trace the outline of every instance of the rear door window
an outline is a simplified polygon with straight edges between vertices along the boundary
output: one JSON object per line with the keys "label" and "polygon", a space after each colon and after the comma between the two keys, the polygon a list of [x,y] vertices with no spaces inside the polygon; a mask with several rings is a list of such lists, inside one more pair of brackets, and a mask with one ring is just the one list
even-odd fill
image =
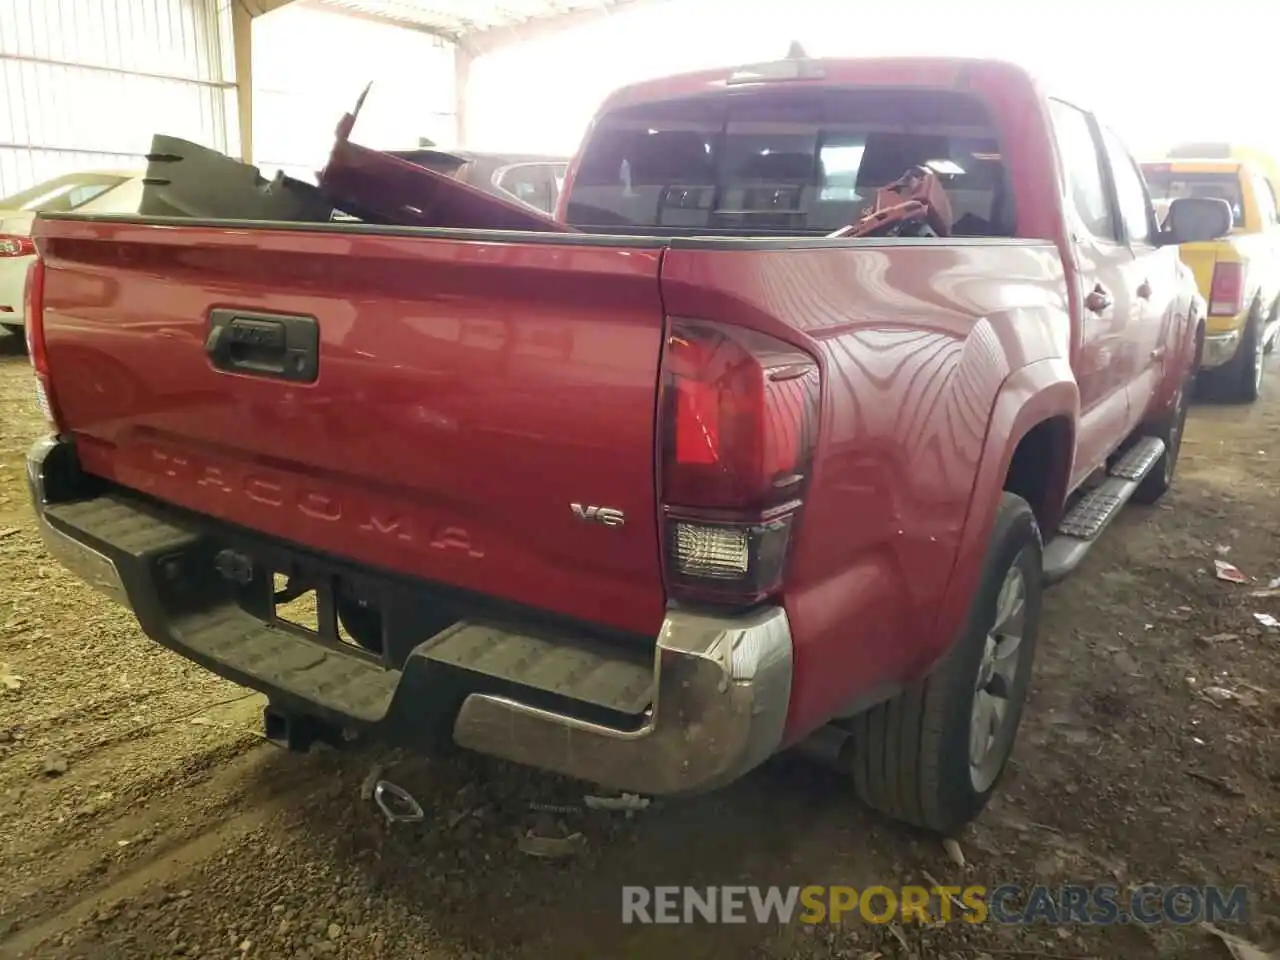
{"label": "rear door window", "polygon": [[1135,244],[1146,244],[1150,239],[1152,214],[1142,176],[1138,167],[1123,143],[1112,131],[1104,128],[1103,138],[1115,188],[1118,208],[1128,241]]}
{"label": "rear door window", "polygon": [[1050,100],[1052,122],[1066,179],[1067,192],[1080,222],[1091,235],[1100,240],[1118,242],[1121,236],[1118,218],[1113,208],[1103,171],[1101,151],[1088,114],[1060,100]]}
{"label": "rear door window", "polygon": [[1264,176],[1256,173],[1252,175],[1254,193],[1262,216],[1264,229],[1273,229],[1280,220],[1278,219],[1275,195],[1269,183]]}
{"label": "rear door window", "polygon": [[873,207],[877,190],[900,178],[911,166],[928,166],[938,177],[952,207],[952,232],[962,236],[1011,236],[1016,226],[998,136],[983,106],[973,97],[948,91],[856,89],[740,91],[624,108],[602,117],[586,147],[567,205],[567,221],[583,229],[680,231],[742,235],[825,235],[858,220]]}

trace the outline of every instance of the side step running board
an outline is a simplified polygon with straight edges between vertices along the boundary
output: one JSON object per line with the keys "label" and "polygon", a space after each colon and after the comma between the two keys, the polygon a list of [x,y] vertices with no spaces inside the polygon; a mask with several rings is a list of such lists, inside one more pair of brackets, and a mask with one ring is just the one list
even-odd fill
{"label": "side step running board", "polygon": [[1044,547],[1043,568],[1046,583],[1059,582],[1078,567],[1096,540],[1130,499],[1142,481],[1160,460],[1165,450],[1165,443],[1160,438],[1148,437],[1138,441],[1110,468],[1104,481],[1079,499],[1059,524],[1057,535]]}

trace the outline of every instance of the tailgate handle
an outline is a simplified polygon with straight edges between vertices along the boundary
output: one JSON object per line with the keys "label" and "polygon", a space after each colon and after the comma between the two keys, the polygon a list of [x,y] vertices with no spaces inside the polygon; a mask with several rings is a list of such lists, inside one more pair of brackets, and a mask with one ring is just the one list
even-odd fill
{"label": "tailgate handle", "polygon": [[319,330],[315,318],[306,316],[271,314],[223,308],[211,310],[205,350],[215,368],[224,371],[304,383],[314,382],[318,375]]}

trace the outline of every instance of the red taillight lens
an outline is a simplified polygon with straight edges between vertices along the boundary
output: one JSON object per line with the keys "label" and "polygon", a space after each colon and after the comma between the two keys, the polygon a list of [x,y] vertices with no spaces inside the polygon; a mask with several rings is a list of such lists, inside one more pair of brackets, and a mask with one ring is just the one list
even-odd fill
{"label": "red taillight lens", "polygon": [[28,256],[34,255],[36,251],[31,237],[0,234],[0,258]]}
{"label": "red taillight lens", "polygon": [[1211,286],[1209,309],[1209,316],[1236,316],[1243,310],[1244,290],[1244,275],[1243,264],[1236,262],[1220,262],[1215,265]]}
{"label": "red taillight lens", "polygon": [[662,450],[662,495],[668,588],[675,598],[753,602],[779,589],[792,528],[802,502],[816,438],[820,378],[817,362],[801,350],[758,332],[697,321],[673,320],[666,344],[661,421]]}
{"label": "red taillight lens", "polygon": [[59,425],[51,387],[43,314],[44,264],[39,260],[35,260],[28,269],[24,294],[26,340],[30,361],[35,372],[37,403],[48,422],[56,429]]}

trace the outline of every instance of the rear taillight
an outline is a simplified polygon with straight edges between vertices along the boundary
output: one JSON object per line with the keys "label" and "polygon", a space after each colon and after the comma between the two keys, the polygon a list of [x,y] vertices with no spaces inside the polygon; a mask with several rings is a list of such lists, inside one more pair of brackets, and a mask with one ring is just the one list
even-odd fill
{"label": "rear taillight", "polygon": [[29,358],[35,373],[37,403],[47,422],[57,430],[59,424],[51,387],[45,335],[43,309],[44,265],[40,260],[34,260],[28,269],[25,288],[25,332]]}
{"label": "rear taillight", "polygon": [[753,331],[696,321],[672,320],[665,347],[660,424],[661,448],[661,487],[665,564],[668,592],[673,599],[751,604],[777,591],[781,585],[791,537],[807,485],[816,438],[820,382],[819,367],[811,356],[781,341]]}
{"label": "rear taillight", "polygon": [[1209,316],[1236,316],[1243,310],[1244,290],[1244,276],[1243,265],[1238,262],[1220,262],[1215,265],[1212,279],[1209,306]]}
{"label": "rear taillight", "polygon": [[6,258],[28,256],[34,255],[36,251],[33,243],[30,237],[0,234],[0,258]]}

